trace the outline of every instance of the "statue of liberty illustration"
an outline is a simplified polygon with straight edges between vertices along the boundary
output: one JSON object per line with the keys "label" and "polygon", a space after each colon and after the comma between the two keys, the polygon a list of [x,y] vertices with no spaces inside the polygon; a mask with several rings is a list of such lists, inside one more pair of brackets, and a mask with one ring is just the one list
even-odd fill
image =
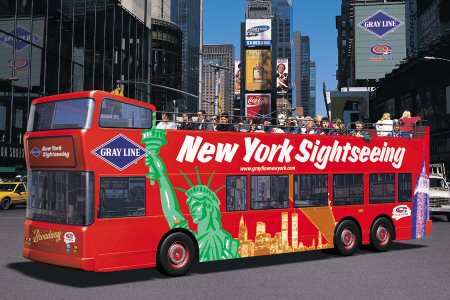
{"label": "statue of liberty illustration", "polygon": [[[223,186],[213,192],[210,187],[214,173],[211,176],[206,186],[202,183],[198,167],[196,169],[198,184],[195,186],[185,173],[180,170],[190,187],[189,189],[177,188],[176,189],[185,193],[187,197],[187,201],[193,221],[197,224],[197,232],[190,229],[187,221],[181,211],[177,197],[174,188],[166,171],[166,165],[159,155],[161,148],[168,143],[166,137],[167,133],[166,130],[156,128],[154,123],[153,128],[144,132],[142,142],[146,144],[146,148],[149,153],[146,158],[146,164],[151,171],[146,175],[153,186],[158,180],[160,191],[162,208],[167,221],[171,229],[178,228],[183,228],[191,231],[197,239],[199,247],[199,261],[209,261],[220,260],[239,257],[238,249],[239,251],[240,242],[232,237],[230,233],[223,229],[222,225],[220,209],[220,201],[216,194],[225,186]],[[154,114],[153,120],[156,119]]]}

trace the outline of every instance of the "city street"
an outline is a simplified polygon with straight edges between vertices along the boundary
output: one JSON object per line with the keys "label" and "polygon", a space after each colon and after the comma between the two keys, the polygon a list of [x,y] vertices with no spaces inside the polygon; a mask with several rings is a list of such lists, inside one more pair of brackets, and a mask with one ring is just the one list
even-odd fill
{"label": "city street", "polygon": [[149,269],[110,273],[94,273],[52,266],[29,261],[22,257],[24,208],[20,207],[7,211],[0,211],[0,279],[0,299],[166,299],[170,298],[187,299],[228,299],[232,298],[269,299],[301,298],[306,299],[446,299],[450,294],[450,286],[448,280],[450,276],[450,239],[449,234],[450,224],[445,217],[435,217],[433,225],[433,234],[420,240],[400,242],[394,243],[390,251],[383,253],[378,253],[364,247],[351,257],[342,257],[332,253],[314,252],[197,264],[187,276],[176,278],[165,277],[153,269]]}

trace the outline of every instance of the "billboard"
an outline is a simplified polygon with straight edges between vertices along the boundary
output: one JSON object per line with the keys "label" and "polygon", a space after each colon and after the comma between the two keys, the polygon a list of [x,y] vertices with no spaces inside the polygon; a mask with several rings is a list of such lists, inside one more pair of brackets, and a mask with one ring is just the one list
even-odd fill
{"label": "billboard", "polygon": [[278,58],[277,61],[277,73],[276,77],[277,77],[276,89],[278,94],[284,94],[288,92],[288,86],[289,70],[288,66],[289,61],[288,58]]}
{"label": "billboard", "polygon": [[250,49],[246,51],[246,70],[245,87],[247,91],[270,90],[272,87],[272,59],[270,50],[260,49],[256,50]]}
{"label": "billboard", "polygon": [[271,19],[246,19],[246,46],[252,47],[267,46],[271,46],[271,39],[272,41],[271,32]]}
{"label": "billboard", "polygon": [[241,92],[241,61],[239,60],[235,60],[235,64],[234,73],[235,71],[234,78],[234,93],[235,95],[239,95]]}
{"label": "billboard", "polygon": [[331,107],[331,119],[339,118],[346,123],[354,122],[359,120],[363,121],[367,121],[369,118],[369,107],[370,91],[355,91],[343,92],[331,91],[330,95]]}
{"label": "billboard", "polygon": [[266,116],[270,117],[271,99],[271,94],[245,94],[246,103],[246,107],[245,105],[246,113],[247,117],[250,119],[258,118],[262,118]]}
{"label": "billboard", "polygon": [[406,43],[405,20],[405,4],[392,4],[387,5],[355,5],[355,79],[376,79],[383,78],[386,74],[391,72],[400,61],[406,58]]}

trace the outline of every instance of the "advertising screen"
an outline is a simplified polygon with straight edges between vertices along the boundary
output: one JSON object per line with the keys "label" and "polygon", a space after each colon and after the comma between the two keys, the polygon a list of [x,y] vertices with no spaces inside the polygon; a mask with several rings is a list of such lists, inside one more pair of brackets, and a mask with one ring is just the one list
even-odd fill
{"label": "advertising screen", "polygon": [[271,95],[269,94],[246,94],[246,115],[247,115],[249,119],[260,118],[262,118],[266,116],[270,116],[271,100]]}
{"label": "advertising screen", "polygon": [[245,87],[247,91],[270,90],[272,87],[272,75],[271,50],[255,50],[251,49],[246,51],[246,85]]}
{"label": "advertising screen", "polygon": [[246,19],[246,46],[252,47],[265,46],[271,46],[271,19]]}
{"label": "advertising screen", "polygon": [[235,70],[234,79],[234,93],[235,95],[239,95],[241,91],[241,61],[239,60],[235,60],[235,65],[234,72]]}
{"label": "advertising screen", "polygon": [[405,4],[398,4],[390,5],[355,5],[355,75],[356,79],[376,79],[383,78],[386,74],[391,72],[400,61],[406,57],[405,9]]}
{"label": "advertising screen", "polygon": [[278,94],[283,94],[288,92],[288,86],[289,70],[288,65],[289,61],[288,58],[281,58],[277,59],[277,73],[276,77],[277,77],[276,89]]}

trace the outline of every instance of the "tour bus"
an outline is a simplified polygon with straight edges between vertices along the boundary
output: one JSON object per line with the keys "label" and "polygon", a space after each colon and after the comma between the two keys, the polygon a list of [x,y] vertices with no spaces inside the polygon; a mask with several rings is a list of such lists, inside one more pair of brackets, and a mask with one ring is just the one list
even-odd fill
{"label": "tour bus", "polygon": [[421,238],[432,231],[428,208],[429,172],[429,129],[425,127],[416,128],[414,138],[373,137],[370,142],[354,136],[339,136],[156,129],[155,106],[104,91],[87,91],[44,97],[33,101],[25,140],[29,195],[25,222],[23,256],[31,260],[89,271],[104,272],[154,267],[174,277],[186,273],[195,261],[201,262],[333,248],[342,255],[351,255],[362,245],[370,245],[377,251],[386,251],[394,240],[407,240]]}

